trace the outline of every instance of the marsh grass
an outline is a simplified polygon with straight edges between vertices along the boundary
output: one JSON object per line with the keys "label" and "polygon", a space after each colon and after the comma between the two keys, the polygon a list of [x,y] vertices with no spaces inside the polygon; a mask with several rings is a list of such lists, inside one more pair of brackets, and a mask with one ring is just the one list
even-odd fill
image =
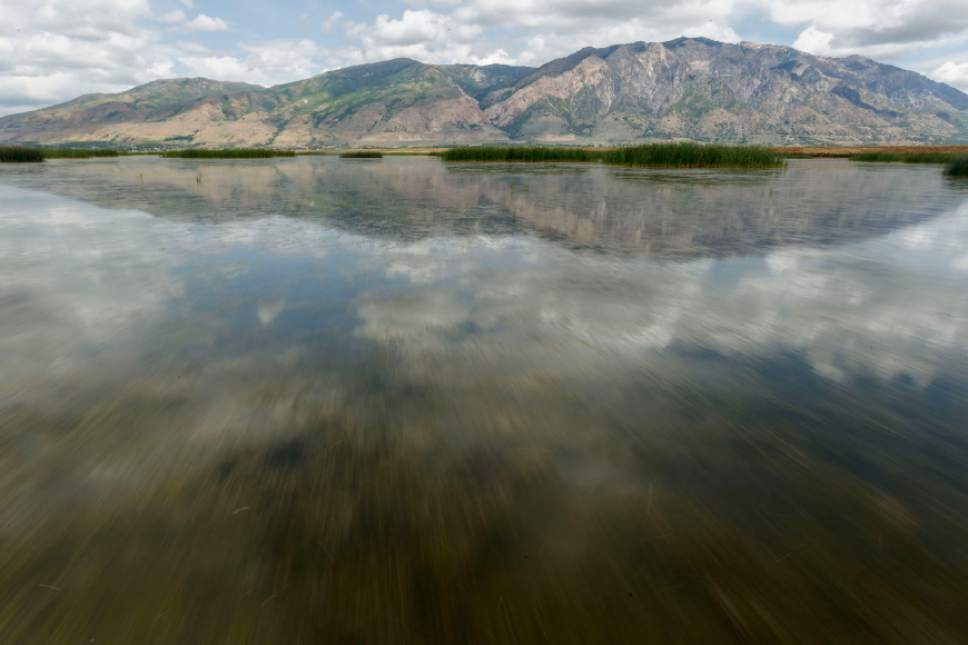
{"label": "marsh grass", "polygon": [[968,177],[968,156],[959,156],[961,157],[954,158],[947,167],[945,173],[946,175],[954,177]]}
{"label": "marsh grass", "polygon": [[709,145],[686,143],[668,143],[600,150],[579,148],[551,147],[471,147],[455,148],[442,153],[442,158],[447,161],[549,162],[555,161],[590,162],[598,161],[618,165],[697,168],[710,167],[754,168],[772,168],[782,166],[784,162],[780,155],[764,147]]}
{"label": "marsh grass", "polygon": [[118,150],[108,149],[91,149],[69,148],[44,148],[40,150],[45,159],[80,159],[110,157],[118,157],[122,155]]}
{"label": "marsh grass", "polygon": [[120,151],[112,149],[92,148],[63,148],[25,147],[17,146],[15,147],[0,147],[0,161],[20,161],[37,162],[49,159],[86,159],[91,158],[118,157],[122,155]]}
{"label": "marsh grass", "polygon": [[33,148],[18,146],[6,146],[0,148],[0,162],[15,163],[35,163],[44,161],[44,156],[41,151]]}
{"label": "marsh grass", "polygon": [[383,153],[378,151],[349,151],[340,154],[339,158],[358,159],[379,159],[384,157]]}
{"label": "marsh grass", "polygon": [[957,155],[950,153],[931,152],[923,153],[874,152],[850,155],[850,161],[869,162],[921,163],[936,164],[940,164],[949,163],[955,159]]}
{"label": "marsh grass", "polygon": [[669,143],[620,148],[605,153],[603,159],[606,163],[623,165],[696,168],[718,167],[741,168],[770,168],[781,167],[784,162],[780,155],[766,147],[747,146],[707,145],[691,143]]}
{"label": "marsh grass", "polygon": [[517,162],[551,162],[555,161],[578,162],[586,162],[597,161],[601,159],[601,154],[582,148],[552,147],[496,146],[482,146],[480,147],[463,147],[453,148],[443,152],[440,156],[446,161]]}
{"label": "marsh grass", "polygon": [[297,154],[293,151],[262,149],[185,149],[165,152],[161,153],[161,157],[174,158],[199,159],[238,159],[284,157],[293,157]]}

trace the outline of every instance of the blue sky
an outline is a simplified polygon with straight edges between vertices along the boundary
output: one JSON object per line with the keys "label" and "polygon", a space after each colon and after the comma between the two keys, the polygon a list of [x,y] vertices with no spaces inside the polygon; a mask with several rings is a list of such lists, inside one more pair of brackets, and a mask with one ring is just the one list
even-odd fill
{"label": "blue sky", "polygon": [[0,114],[23,111],[66,100],[84,93],[118,91],[157,78],[200,76],[268,85],[304,78],[337,67],[404,56],[430,62],[500,63],[538,65],[586,46],[700,35],[726,41],[744,40],[792,45],[815,54],[835,56],[860,54],[915,70],[968,91],[968,0],[431,0],[380,0],[364,2],[281,0],[0,0]]}

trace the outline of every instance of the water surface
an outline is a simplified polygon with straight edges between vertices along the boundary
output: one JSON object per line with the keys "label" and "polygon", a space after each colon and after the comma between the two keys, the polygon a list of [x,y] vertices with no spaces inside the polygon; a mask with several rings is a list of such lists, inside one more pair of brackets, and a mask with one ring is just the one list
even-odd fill
{"label": "water surface", "polygon": [[427,158],[200,161],[134,157],[0,169],[0,643],[760,642],[959,643],[968,638],[968,340],[968,184],[945,180],[939,167],[796,160],[781,172],[657,171],[574,165],[449,165]]}

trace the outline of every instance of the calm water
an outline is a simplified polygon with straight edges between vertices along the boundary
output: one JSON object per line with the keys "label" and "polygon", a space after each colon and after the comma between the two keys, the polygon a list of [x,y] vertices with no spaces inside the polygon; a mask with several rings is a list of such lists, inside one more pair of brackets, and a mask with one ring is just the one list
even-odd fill
{"label": "calm water", "polygon": [[127,158],[0,168],[0,642],[5,644],[605,642],[964,643],[968,632],[968,184],[945,180],[939,167],[794,160],[784,172],[653,171],[574,166],[445,165],[425,157],[376,161],[311,158],[224,162]]}

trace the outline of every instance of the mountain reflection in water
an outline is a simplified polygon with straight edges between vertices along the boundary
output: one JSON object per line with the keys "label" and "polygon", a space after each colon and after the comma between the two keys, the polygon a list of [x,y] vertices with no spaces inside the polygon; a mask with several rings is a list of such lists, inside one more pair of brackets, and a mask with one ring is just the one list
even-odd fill
{"label": "mountain reflection in water", "polygon": [[138,158],[85,164],[81,168],[58,163],[20,173],[18,184],[72,197],[108,208],[132,208],[168,219],[212,223],[279,215],[314,221],[347,232],[385,239],[414,240],[443,235],[513,235],[532,231],[573,246],[690,257],[759,254],[766,249],[793,244],[824,245],[870,237],[938,214],[951,207],[959,191],[933,167],[877,169],[843,160],[793,160],[786,171],[729,172],[616,169],[594,165],[519,166],[503,164],[444,164],[429,158],[389,158],[382,162],[343,160],[322,157],[249,161],[202,161]]}
{"label": "mountain reflection in water", "polygon": [[780,173],[633,170],[588,166],[445,165],[434,159],[392,158],[367,163],[319,157],[226,163],[129,158],[0,169],[0,587],[0,643],[635,642],[962,642],[968,634],[968,470],[968,190],[933,167],[795,161]]}

